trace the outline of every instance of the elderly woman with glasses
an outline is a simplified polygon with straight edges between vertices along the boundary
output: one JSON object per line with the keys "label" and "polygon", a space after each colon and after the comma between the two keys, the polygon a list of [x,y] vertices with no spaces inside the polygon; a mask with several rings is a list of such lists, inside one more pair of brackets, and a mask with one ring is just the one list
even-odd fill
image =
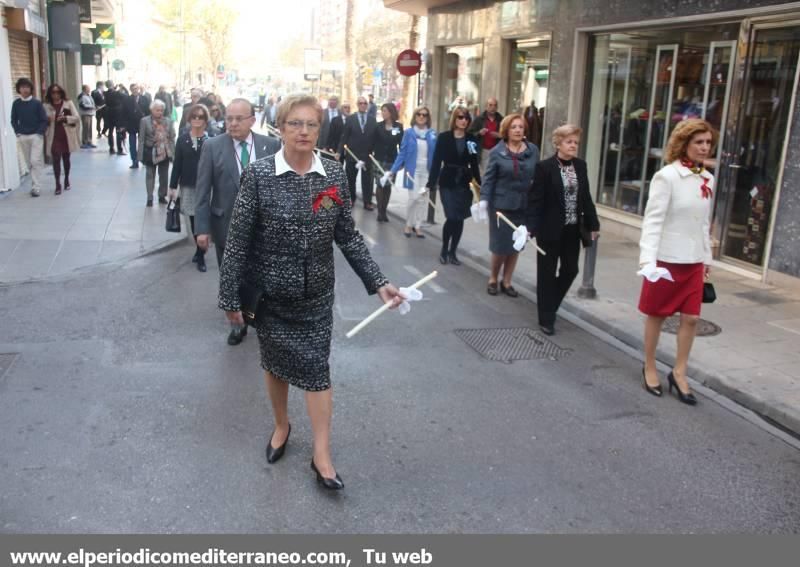
{"label": "elderly woman with glasses", "polygon": [[253,310],[267,389],[272,405],[275,427],[266,445],[266,459],[272,465],[284,455],[291,429],[287,406],[289,386],[294,385],[304,391],[313,434],[313,452],[311,467],[319,484],[326,489],[337,490],[344,486],[333,465],[330,452],[330,428],[332,409],[332,395],[329,366],[335,285],[333,243],[337,245],[370,294],[378,294],[383,302],[397,307],[403,298],[382,273],[372,258],[361,234],[355,229],[346,178],[339,163],[317,156],[314,151],[322,120],[322,109],[314,96],[294,95],[283,99],[277,114],[277,123],[282,135],[283,147],[277,154],[252,162],[244,171],[230,226],[221,273],[219,304],[233,324],[243,324],[242,301],[261,292],[263,298]]}
{"label": "elderly woman with glasses", "polygon": [[427,209],[428,193],[426,188],[436,145],[436,133],[431,127],[431,115],[428,107],[418,107],[414,113],[414,125],[405,131],[401,143],[399,152],[390,170],[381,179],[382,183],[401,169],[405,169],[405,176],[403,180],[403,187],[409,191],[409,195],[406,212],[406,224],[404,233],[407,238],[411,237],[413,229],[415,235],[419,238],[424,238],[421,227]]}
{"label": "elderly woman with glasses", "polygon": [[67,191],[71,189],[69,177],[71,166],[71,153],[80,149],[79,137],[80,117],[75,106],[67,96],[63,88],[56,84],[52,84],[46,91],[44,107],[48,118],[49,124],[46,134],[45,154],[52,159],[53,169],[56,183],[55,194],[58,195],[62,193],[61,177],[61,163],[63,160],[64,170],[64,182],[63,189]]}
{"label": "elderly woman with glasses", "polygon": [[[187,110],[189,129],[181,133],[176,143],[175,152],[175,157],[170,180],[170,189],[168,197],[174,199],[181,198],[181,211],[189,217],[192,234],[196,238],[195,225],[194,221],[196,202],[196,184],[200,153],[204,143],[209,137],[207,130],[209,115],[208,108],[201,104],[196,104]],[[205,251],[197,244],[195,254],[192,260],[197,266],[198,271],[206,273]]]}
{"label": "elderly woman with glasses", "polygon": [[139,139],[141,143],[141,153],[140,160],[146,167],[146,173],[147,207],[153,207],[155,176],[157,170],[159,181],[159,203],[166,204],[166,199],[168,182],[169,162],[173,159],[175,151],[175,125],[165,114],[166,105],[161,99],[154,99],[150,106],[151,115],[142,118],[139,127]]}
{"label": "elderly woman with glasses", "polygon": [[474,179],[480,185],[480,178],[478,158],[479,152],[477,139],[465,132],[471,121],[471,117],[465,108],[458,107],[451,113],[449,130],[440,134],[437,140],[427,185],[431,189],[439,184],[446,220],[443,227],[442,247],[439,259],[441,264],[460,265],[456,252],[463,231],[464,219],[470,216],[470,208],[473,198],[473,194],[470,188],[470,182]]}

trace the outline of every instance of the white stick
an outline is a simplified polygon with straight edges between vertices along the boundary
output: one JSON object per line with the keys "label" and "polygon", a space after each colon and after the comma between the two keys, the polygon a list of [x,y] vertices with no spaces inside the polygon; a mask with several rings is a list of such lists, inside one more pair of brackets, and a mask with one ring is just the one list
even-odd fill
{"label": "white stick", "polygon": [[[518,227],[512,223],[501,211],[496,211],[496,216],[497,214],[498,219],[502,220],[514,230],[517,230]],[[536,247],[537,251],[541,253],[542,255],[546,255],[545,251],[542,249],[534,242],[534,246]],[[529,241],[533,241],[533,238],[529,238]]]}
{"label": "white stick", "polygon": [[349,148],[347,145],[344,145],[344,148],[349,155],[357,162],[361,161]]}
{"label": "white stick", "polygon": [[[363,320],[346,334],[346,338],[351,338],[384,312],[390,308],[392,301],[384,304]],[[438,272],[434,271],[429,274],[408,287],[411,288],[416,289],[420,287],[437,276]]]}
{"label": "white stick", "polygon": [[320,149],[316,150],[321,154],[323,154],[329,156],[333,159],[335,159],[336,156],[333,153],[320,148]]}
{"label": "white stick", "polygon": [[266,128],[269,133],[276,137],[281,138],[281,136],[280,131],[276,128],[267,123],[265,123]]}
{"label": "white stick", "polygon": [[381,173],[383,175],[387,174],[386,173],[386,172],[381,166],[378,161],[374,158],[373,154],[369,154],[369,156],[372,161]]}
{"label": "white stick", "polygon": [[470,188],[473,194],[473,203],[478,203],[480,199],[480,186],[473,180],[474,181],[470,181]]}

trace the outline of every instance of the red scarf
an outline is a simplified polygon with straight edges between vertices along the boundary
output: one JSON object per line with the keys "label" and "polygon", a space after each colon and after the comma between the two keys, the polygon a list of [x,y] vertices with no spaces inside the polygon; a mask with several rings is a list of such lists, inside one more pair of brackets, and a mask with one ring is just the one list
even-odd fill
{"label": "red scarf", "polygon": [[315,198],[312,205],[313,212],[316,214],[323,201],[326,197],[340,205],[343,205],[343,201],[338,195],[338,186],[330,186],[324,191],[318,194]]}
{"label": "red scarf", "polygon": [[689,169],[693,173],[699,175],[702,181],[701,187],[702,197],[705,199],[710,199],[714,193],[708,183],[711,177],[706,177],[701,174],[706,170],[702,165],[697,165],[686,157],[680,159],[680,164]]}

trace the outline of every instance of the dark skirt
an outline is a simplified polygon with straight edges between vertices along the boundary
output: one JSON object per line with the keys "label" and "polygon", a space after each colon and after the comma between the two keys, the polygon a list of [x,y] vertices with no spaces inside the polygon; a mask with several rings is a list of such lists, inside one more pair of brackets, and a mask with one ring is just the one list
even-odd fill
{"label": "dark skirt", "polygon": [[463,187],[457,188],[452,188],[440,187],[440,193],[446,219],[459,221],[471,217],[470,207],[472,206],[473,194],[471,190]]}
{"label": "dark skirt", "polygon": [[[500,220],[498,225],[498,218],[496,214],[496,209],[489,207],[489,250],[494,254],[506,256],[519,253],[513,247],[513,229],[504,222]],[[502,213],[513,223],[517,226],[525,222],[525,214],[524,210],[501,210]]]}
{"label": "dark skirt", "polygon": [[657,266],[668,269],[675,282],[662,278],[655,282],[651,282],[644,277],[639,302],[639,310],[646,315],[660,317],[667,317],[679,312],[688,315],[700,315],[702,301],[704,277],[704,263],[686,264],[679,264],[657,261]]}
{"label": "dark skirt", "polygon": [[332,292],[315,298],[292,302],[268,301],[256,327],[260,348],[262,367],[279,379],[305,391],[323,391],[331,387],[329,362],[333,319],[332,312],[334,296]]}
{"label": "dark skirt", "polygon": [[51,154],[68,154],[70,153],[66,130],[65,131],[64,123],[54,123],[54,134],[51,149]]}

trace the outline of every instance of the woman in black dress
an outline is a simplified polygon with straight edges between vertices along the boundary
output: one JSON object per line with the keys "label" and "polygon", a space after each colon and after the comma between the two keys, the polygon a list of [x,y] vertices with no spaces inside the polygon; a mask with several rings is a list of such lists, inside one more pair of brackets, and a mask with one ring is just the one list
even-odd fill
{"label": "woman in black dress", "polygon": [[[386,103],[381,106],[383,121],[375,130],[374,149],[374,157],[380,164],[384,171],[389,171],[395,160],[403,135],[403,126],[398,121],[398,111],[393,103]],[[389,180],[385,184],[381,183],[380,179],[376,179],[377,222],[388,222],[387,209],[391,194],[393,180]]]}
{"label": "woman in black dress", "polygon": [[228,234],[220,278],[219,304],[231,322],[242,325],[240,286],[245,282],[263,292],[265,298],[259,310],[256,325],[267,388],[274,413],[275,429],[267,444],[266,454],[268,463],[275,463],[284,453],[290,432],[287,404],[289,384],[304,390],[314,438],[311,465],[320,484],[329,489],[342,489],[343,484],[332,463],[329,444],[332,401],[329,365],[334,299],[334,263],[333,246],[335,242],[370,294],[378,293],[382,301],[396,307],[403,298],[372,259],[361,235],[355,228],[346,178],[339,163],[314,155],[322,118],[322,110],[316,98],[304,94],[284,98],[278,111],[277,120],[284,144],[278,154],[252,162],[244,171]]}
{"label": "woman in black dress", "polygon": [[470,209],[473,199],[473,194],[469,185],[474,178],[480,185],[477,139],[465,132],[471,121],[471,117],[466,108],[458,107],[451,113],[449,130],[440,134],[437,140],[427,186],[431,190],[438,184],[441,190],[441,197],[446,219],[443,226],[442,247],[439,259],[441,264],[450,263],[457,266],[461,264],[457,257],[456,252],[463,230],[464,220],[470,216]]}

